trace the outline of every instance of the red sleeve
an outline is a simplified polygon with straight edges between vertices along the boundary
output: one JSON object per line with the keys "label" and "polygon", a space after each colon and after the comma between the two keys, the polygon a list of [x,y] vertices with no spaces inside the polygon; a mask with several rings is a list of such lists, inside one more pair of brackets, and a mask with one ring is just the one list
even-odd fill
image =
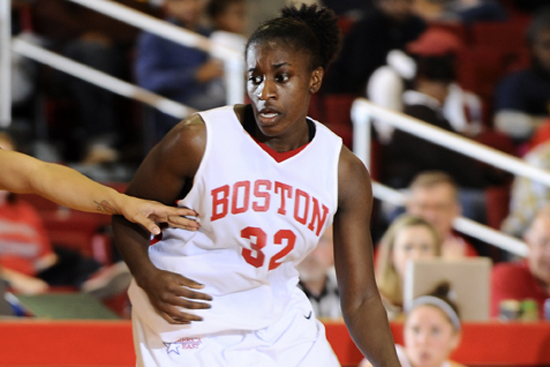
{"label": "red sleeve", "polygon": [[4,252],[0,254],[0,266],[8,268],[33,277],[36,273],[36,261],[44,256],[53,252],[49,239],[41,218],[35,208],[25,202],[17,201],[16,203],[0,207],[0,221],[16,230],[0,231],[0,238],[3,242]]}
{"label": "red sleeve", "polygon": [[538,285],[525,263],[499,263],[493,267],[491,283],[491,316],[499,316],[499,306],[501,301],[511,299],[520,301],[527,298],[533,298],[538,301],[540,297],[538,295]]}
{"label": "red sleeve", "polygon": [[53,251],[51,244],[42,219],[35,208],[31,205],[25,202],[19,201],[19,205],[21,206],[22,214],[22,218],[26,218],[28,224],[34,227],[36,231],[36,235],[35,240],[40,244],[41,250],[39,254],[39,257],[52,253]]}

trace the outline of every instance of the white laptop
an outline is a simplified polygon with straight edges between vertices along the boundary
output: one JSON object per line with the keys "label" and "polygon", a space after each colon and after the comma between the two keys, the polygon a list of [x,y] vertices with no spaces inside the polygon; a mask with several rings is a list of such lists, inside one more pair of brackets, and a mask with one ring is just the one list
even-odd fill
{"label": "white laptop", "polygon": [[458,260],[451,260],[439,259],[411,261],[406,267],[404,286],[404,305],[406,310],[415,297],[429,293],[442,281],[448,281],[455,296],[454,300],[458,307],[462,321],[489,321],[490,299],[490,282],[492,263],[490,259],[485,257],[469,257]]}

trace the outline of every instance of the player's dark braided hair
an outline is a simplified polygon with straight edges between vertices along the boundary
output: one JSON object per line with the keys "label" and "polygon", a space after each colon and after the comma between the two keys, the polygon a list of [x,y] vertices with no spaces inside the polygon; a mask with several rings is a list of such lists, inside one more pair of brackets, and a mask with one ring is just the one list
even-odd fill
{"label": "player's dark braided hair", "polygon": [[246,53],[252,44],[256,44],[275,39],[280,40],[297,50],[303,50],[309,52],[311,56],[311,70],[322,67],[326,70],[339,51],[341,46],[341,34],[339,26],[337,23],[338,17],[332,10],[314,5],[310,5],[302,4],[299,9],[292,5],[281,9],[281,16],[268,21],[264,23],[252,34],[247,43],[246,48]]}

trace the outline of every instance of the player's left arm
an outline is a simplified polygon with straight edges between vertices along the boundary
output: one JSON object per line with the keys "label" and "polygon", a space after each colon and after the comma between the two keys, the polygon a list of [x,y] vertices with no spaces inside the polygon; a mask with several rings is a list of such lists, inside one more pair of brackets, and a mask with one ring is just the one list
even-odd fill
{"label": "player's left arm", "polygon": [[341,304],[345,322],[352,338],[361,351],[369,360],[373,366],[400,366],[395,350],[394,342],[386,315],[375,280],[373,260],[373,248],[370,230],[370,222],[373,198],[370,177],[363,163],[347,148],[343,147],[340,156],[338,172],[338,210],[335,216],[334,225],[334,240],[335,264],[341,298]]}

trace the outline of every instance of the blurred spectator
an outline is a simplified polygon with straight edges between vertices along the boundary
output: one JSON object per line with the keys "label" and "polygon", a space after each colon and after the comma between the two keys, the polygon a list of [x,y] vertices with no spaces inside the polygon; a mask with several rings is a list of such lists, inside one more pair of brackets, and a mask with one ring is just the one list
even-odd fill
{"label": "blurred spectator", "polygon": [[335,13],[341,17],[351,19],[352,21],[356,21],[362,18],[367,11],[372,8],[373,4],[373,0],[321,0],[320,3],[328,8],[332,9]]}
{"label": "blurred spectator", "polygon": [[527,146],[527,151],[526,153],[532,150],[538,146],[550,140],[550,118],[543,121],[540,126],[536,128],[532,136],[529,140]]}
{"label": "blurred spectator", "polygon": [[[510,208],[509,213],[501,225],[501,230],[513,236],[521,238],[534,219],[537,212],[550,201],[550,189],[547,185],[522,176],[517,176],[513,183],[510,198]],[[538,168],[545,170],[550,170],[550,142],[546,142],[539,145],[523,157],[525,162]]]}
{"label": "blurred spectator", "polygon": [[[404,91],[410,88],[416,74],[417,64],[415,58],[436,57],[448,56],[454,58],[465,46],[459,38],[450,32],[440,28],[431,27],[421,35],[418,39],[407,44],[405,51],[393,50],[388,53],[387,64],[378,68],[369,79],[366,91],[367,98],[376,104],[397,111],[403,111],[404,107],[403,96]],[[457,82],[456,78],[450,82],[448,94],[443,104],[442,111],[443,115],[450,123],[454,131],[469,137],[476,137],[482,131],[482,108],[481,99],[476,95],[463,89]],[[386,144],[390,141],[394,129],[390,125],[375,121],[375,126],[380,142]]]}
{"label": "blurred spectator", "polygon": [[[39,36],[46,47],[76,61],[113,76],[129,80],[130,76],[126,71],[126,59],[133,47],[138,32],[136,28],[93,10],[65,0],[31,0],[32,31]],[[115,161],[119,159],[119,148],[125,137],[131,135],[127,130],[122,134],[125,128],[122,123],[124,116],[115,94],[77,78],[57,71],[52,74],[53,83],[48,81],[49,89],[47,94],[74,99],[78,115],[68,124],[64,124],[61,132],[55,131],[50,137],[57,133],[64,143],[65,155],[69,160],[78,159],[85,163],[95,164]],[[129,0],[116,0],[122,4],[143,11],[149,10],[145,4]]]}
{"label": "blurred spectator", "polygon": [[210,0],[207,5],[206,10],[207,14],[211,21],[213,27],[213,31],[210,38],[214,43],[228,47],[240,51],[243,55],[247,39],[244,37],[248,23],[246,4],[246,0]]}
{"label": "blurred spectator", "polygon": [[[379,106],[398,112],[403,112],[403,93],[410,85],[416,73],[416,64],[413,58],[401,50],[391,50],[388,54],[386,60],[386,64],[377,68],[369,78],[365,92],[367,98],[373,103]],[[391,140],[395,128],[387,123],[374,119],[373,123],[378,141],[383,144],[388,144]]]}
{"label": "blurred spectator", "polygon": [[403,288],[406,265],[410,260],[423,259],[430,259],[441,255],[441,243],[439,234],[434,226],[425,220],[417,216],[404,214],[393,221],[381,240],[376,257],[376,281],[390,320],[396,319],[401,315],[403,304]]}
{"label": "blurred spectator", "polygon": [[496,0],[415,0],[415,11],[428,21],[459,23],[470,25],[476,22],[493,21],[503,21],[507,19],[507,13],[505,7]]}
{"label": "blurred spectator", "polygon": [[493,0],[453,0],[449,6],[450,11],[457,15],[457,20],[466,25],[470,25],[477,22],[498,21],[506,21],[508,17],[507,11],[503,5],[497,1]]}
{"label": "blurred spectator", "polygon": [[321,319],[340,319],[342,316],[339,293],[334,269],[333,238],[332,225],[324,233],[319,240],[317,247],[303,259],[297,267],[300,281],[299,286],[310,300],[315,316]]}
{"label": "blurred spectator", "polygon": [[412,0],[373,0],[374,7],[365,13],[362,19],[356,22],[344,40],[342,50],[326,76],[325,92],[334,94],[343,93],[362,95],[370,75],[380,66],[385,64],[387,55],[390,50],[401,49],[409,42],[417,38],[426,28],[425,21],[412,14]]}
{"label": "blurred spectator", "polygon": [[491,316],[498,316],[501,301],[509,300],[522,301],[526,299],[537,301],[540,318],[544,319],[544,301],[550,297],[550,207],[548,204],[538,211],[530,226],[524,235],[524,239],[529,248],[528,257],[518,262],[502,262],[495,265],[493,269],[492,277]]}
{"label": "blurred spectator", "polygon": [[456,21],[456,16],[447,10],[449,6],[453,0],[413,0],[414,8],[414,13],[418,15],[428,22],[441,21]]}
{"label": "blurred spectator", "polygon": [[[397,188],[403,188],[407,186],[415,175],[426,170],[440,170],[450,174],[462,189],[469,189],[473,195],[469,198],[475,202],[467,205],[467,210],[474,205],[476,200],[484,200],[482,190],[489,185],[497,182],[500,178],[493,170],[487,169],[475,160],[448,148],[398,129],[393,134],[391,142],[384,147],[384,158],[386,162],[383,168],[382,181],[392,187]],[[404,107],[403,112],[408,115],[434,126],[452,132],[456,132],[443,114],[443,106],[448,96],[451,83],[455,78],[454,69],[454,59],[452,55],[437,57],[422,57],[417,59],[417,70],[413,88],[403,94]],[[475,219],[484,223],[483,212],[474,211],[479,214]],[[476,211],[480,207],[475,205]]]}
{"label": "blurred spectator", "polygon": [[[221,79],[223,75],[223,64],[220,60],[210,57],[208,53],[198,49],[181,45],[153,34],[145,32],[139,37],[135,68],[138,84],[149,90],[198,110],[202,110],[224,105],[226,100],[225,93]],[[166,21],[209,38],[212,29],[202,24],[202,18],[205,14],[203,0],[165,0],[164,7],[166,14]],[[155,110],[153,121],[156,135],[154,139],[159,140],[177,123],[178,119]]]}
{"label": "blurred spectator", "polygon": [[416,176],[409,186],[410,192],[406,204],[406,209],[407,213],[421,217],[433,224],[442,240],[442,256],[446,258],[458,258],[466,256],[476,256],[478,253],[475,248],[462,237],[454,231],[452,226],[454,219],[461,215],[462,208],[459,201],[459,192],[456,184],[453,178],[444,172],[432,171],[427,171]]}
{"label": "blurred spectator", "polygon": [[[445,367],[466,367],[461,364],[450,360],[450,354],[460,345],[461,335],[461,325],[458,307],[451,298],[452,291],[447,283],[442,283],[431,292],[414,300],[405,320],[403,332],[404,340],[404,346],[396,345],[396,350],[402,367],[418,366]],[[369,361],[365,359],[360,363],[359,367],[371,367]]]}
{"label": "blurred spectator", "polygon": [[[121,262],[111,266],[104,266],[92,258],[86,258],[76,251],[61,247],[53,249],[47,234],[42,220],[36,209],[31,205],[18,199],[16,195],[4,190],[0,190],[0,276],[8,282],[10,287],[16,292],[27,294],[35,294],[47,292],[50,286],[71,286],[101,298],[105,298],[125,291],[129,285],[131,276],[125,264]],[[8,134],[0,132],[0,148],[8,150],[15,150],[15,143]]]}
{"label": "blurred spectator", "polygon": [[523,143],[531,137],[535,128],[549,117],[550,89],[550,7],[538,12],[528,28],[526,37],[531,56],[531,66],[526,69],[514,72],[503,77],[497,86],[495,92],[494,111],[495,109],[494,124],[496,129],[505,133],[519,143]]}

